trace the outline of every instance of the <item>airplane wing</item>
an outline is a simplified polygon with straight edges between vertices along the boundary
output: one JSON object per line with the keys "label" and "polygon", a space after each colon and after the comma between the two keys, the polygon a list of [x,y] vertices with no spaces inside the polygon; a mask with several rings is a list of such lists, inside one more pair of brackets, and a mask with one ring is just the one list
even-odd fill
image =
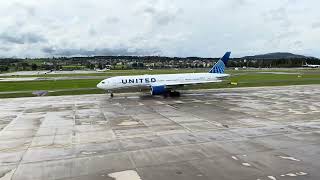
{"label": "airplane wing", "polygon": [[153,86],[158,86],[173,87],[179,86],[190,85],[202,84],[207,83],[222,82],[222,80],[214,80],[208,81],[210,80],[206,80],[202,81],[196,81],[180,82],[175,81],[171,82],[161,83],[155,83],[150,85]]}

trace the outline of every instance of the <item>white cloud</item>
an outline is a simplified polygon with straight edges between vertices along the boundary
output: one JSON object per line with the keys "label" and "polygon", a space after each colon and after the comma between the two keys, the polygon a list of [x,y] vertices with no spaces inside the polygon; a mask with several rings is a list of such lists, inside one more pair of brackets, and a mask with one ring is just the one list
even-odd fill
{"label": "white cloud", "polygon": [[13,56],[26,57],[76,55],[150,55],[154,54],[168,56],[197,56],[216,57],[231,49],[234,56],[239,56],[279,51],[287,51],[320,57],[320,53],[317,48],[320,41],[319,15],[317,7],[320,3],[316,0],[303,1],[291,0],[270,0],[266,1],[246,0],[203,0],[199,1],[187,0],[138,0],[134,1],[128,0],[67,0],[12,0],[8,1],[0,1],[0,57],[9,57]]}

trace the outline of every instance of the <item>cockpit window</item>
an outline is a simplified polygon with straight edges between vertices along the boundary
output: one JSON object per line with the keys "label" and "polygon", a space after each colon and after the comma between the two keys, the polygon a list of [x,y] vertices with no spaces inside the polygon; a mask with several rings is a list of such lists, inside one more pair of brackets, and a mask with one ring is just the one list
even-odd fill
{"label": "cockpit window", "polygon": [[105,84],[104,80],[102,83],[103,84]]}

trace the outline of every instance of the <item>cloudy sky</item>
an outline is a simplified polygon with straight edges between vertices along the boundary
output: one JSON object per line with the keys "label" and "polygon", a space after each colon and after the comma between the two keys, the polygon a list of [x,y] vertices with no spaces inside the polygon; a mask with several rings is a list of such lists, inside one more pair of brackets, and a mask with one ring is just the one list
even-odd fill
{"label": "cloudy sky", "polygon": [[289,52],[320,57],[320,15],[319,10],[320,0],[198,0],[70,0],[0,0],[0,57],[37,57],[70,56],[113,55],[145,55],[218,57],[228,50],[233,51],[233,57],[273,52]]}

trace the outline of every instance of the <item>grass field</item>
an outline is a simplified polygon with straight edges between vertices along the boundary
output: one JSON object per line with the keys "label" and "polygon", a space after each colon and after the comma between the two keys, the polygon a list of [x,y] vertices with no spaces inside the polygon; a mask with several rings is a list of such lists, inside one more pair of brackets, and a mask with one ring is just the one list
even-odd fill
{"label": "grass field", "polygon": [[[54,74],[54,73],[35,75],[7,75],[3,74],[0,78],[18,78],[37,77],[43,77],[41,78],[50,77],[66,77],[91,76],[95,76],[108,77],[112,76],[133,75],[154,74],[165,74],[186,73],[194,73],[205,72],[209,70],[207,69],[177,69],[179,70],[171,69],[156,69],[151,71],[149,70],[113,70],[104,72],[100,72],[84,74],[80,73],[78,74],[72,73],[72,71],[69,72],[71,73],[63,74]],[[252,69],[240,70],[238,71],[230,69],[226,71],[226,73],[233,74],[240,74],[252,72],[276,72],[301,73],[320,74],[320,69],[298,69],[292,68],[294,69],[261,69],[263,70],[256,69]]]}
{"label": "grass field", "polygon": [[[135,70],[123,71],[111,71],[106,73],[82,74],[79,76],[90,76],[92,75],[101,77],[101,79],[81,79],[73,80],[41,81],[6,82],[0,82],[0,98],[23,97],[31,97],[33,91],[41,90],[45,90],[49,91],[48,95],[52,96],[65,95],[90,94],[97,94],[105,92],[96,88],[96,84],[106,77],[121,75],[155,74],[176,73],[199,72],[203,72],[203,70],[195,70],[187,69],[182,71],[172,70],[158,70],[150,71],[146,70],[142,71]],[[267,86],[301,85],[308,84],[320,84],[320,70],[292,70],[244,70],[238,71],[230,70],[226,73],[231,73],[231,77],[220,83],[212,83],[185,87],[182,89],[200,89],[223,88],[248,87]],[[283,72],[286,74],[273,74],[271,72]],[[72,74],[70,75],[62,75],[65,76],[78,76],[79,74]],[[230,82],[234,82],[238,85],[231,85]],[[22,78],[27,76],[18,76]],[[260,73],[265,72],[267,73]]]}
{"label": "grass field", "polygon": [[1,78],[10,78],[15,77],[13,78],[22,77],[63,77],[68,76],[68,77],[87,76],[98,76],[107,77],[114,76],[129,75],[133,75],[152,74],[165,74],[184,73],[190,73],[203,72],[206,70],[200,69],[181,69],[177,70],[171,69],[160,69],[158,70],[151,70],[153,71],[147,70],[114,70],[103,72],[98,73],[79,74],[75,74],[70,72],[69,74],[51,74],[31,75],[19,75],[1,76]]}

